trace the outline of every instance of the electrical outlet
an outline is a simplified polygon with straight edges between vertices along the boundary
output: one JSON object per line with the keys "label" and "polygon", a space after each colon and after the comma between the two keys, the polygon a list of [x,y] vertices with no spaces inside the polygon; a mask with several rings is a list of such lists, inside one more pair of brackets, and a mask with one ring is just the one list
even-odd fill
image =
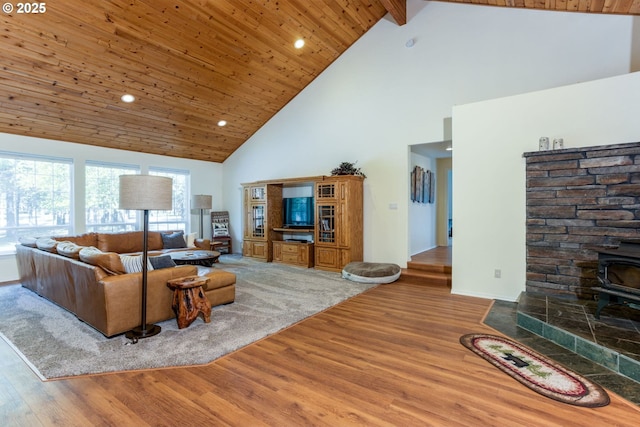
{"label": "electrical outlet", "polygon": [[501,278],[501,270],[499,269],[495,269],[494,272],[494,277],[497,278]]}

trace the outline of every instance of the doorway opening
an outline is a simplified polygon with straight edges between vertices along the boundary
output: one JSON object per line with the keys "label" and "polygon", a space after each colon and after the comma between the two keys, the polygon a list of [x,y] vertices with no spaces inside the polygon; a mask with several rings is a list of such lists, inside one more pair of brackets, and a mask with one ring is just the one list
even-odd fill
{"label": "doorway opening", "polygon": [[434,196],[433,203],[422,203],[410,202],[408,223],[410,255],[414,255],[427,250],[442,246],[451,246],[453,241],[452,189],[453,185],[452,172],[452,161],[451,140],[414,145],[410,147],[410,170],[416,165],[431,172],[434,179]]}

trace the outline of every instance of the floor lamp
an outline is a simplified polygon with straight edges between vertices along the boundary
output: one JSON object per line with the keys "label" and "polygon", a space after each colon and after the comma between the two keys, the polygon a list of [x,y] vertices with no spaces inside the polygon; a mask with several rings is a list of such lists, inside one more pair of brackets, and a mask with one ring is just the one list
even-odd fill
{"label": "floor lamp", "polygon": [[212,209],[212,195],[194,195],[193,200],[193,208],[200,210],[200,239],[204,238],[203,237],[203,214],[204,210],[208,210]]}
{"label": "floor lamp", "polygon": [[167,177],[146,175],[120,175],[119,208],[126,210],[142,210],[144,214],[143,239],[142,272],[141,311],[141,324],[124,335],[135,343],[141,338],[146,338],[158,334],[162,329],[157,325],[148,325],[146,320],[147,302],[148,245],[148,226],[149,210],[172,210],[172,179]]}

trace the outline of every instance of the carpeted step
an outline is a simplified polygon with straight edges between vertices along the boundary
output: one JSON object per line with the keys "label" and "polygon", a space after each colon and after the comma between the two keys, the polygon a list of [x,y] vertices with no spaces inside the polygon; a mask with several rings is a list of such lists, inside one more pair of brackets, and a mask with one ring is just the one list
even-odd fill
{"label": "carpeted step", "polygon": [[436,271],[435,272],[422,269],[406,268],[402,270],[400,279],[404,279],[413,282],[411,283],[430,285],[444,286],[451,287],[451,273],[440,272]]}

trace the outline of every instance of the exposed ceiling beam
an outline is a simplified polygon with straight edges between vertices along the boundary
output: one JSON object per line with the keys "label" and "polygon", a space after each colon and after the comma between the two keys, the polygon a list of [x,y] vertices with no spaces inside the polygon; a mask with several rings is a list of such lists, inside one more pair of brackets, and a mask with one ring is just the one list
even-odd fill
{"label": "exposed ceiling beam", "polygon": [[405,25],[407,23],[406,4],[406,0],[380,0],[382,4],[391,15],[399,26]]}

